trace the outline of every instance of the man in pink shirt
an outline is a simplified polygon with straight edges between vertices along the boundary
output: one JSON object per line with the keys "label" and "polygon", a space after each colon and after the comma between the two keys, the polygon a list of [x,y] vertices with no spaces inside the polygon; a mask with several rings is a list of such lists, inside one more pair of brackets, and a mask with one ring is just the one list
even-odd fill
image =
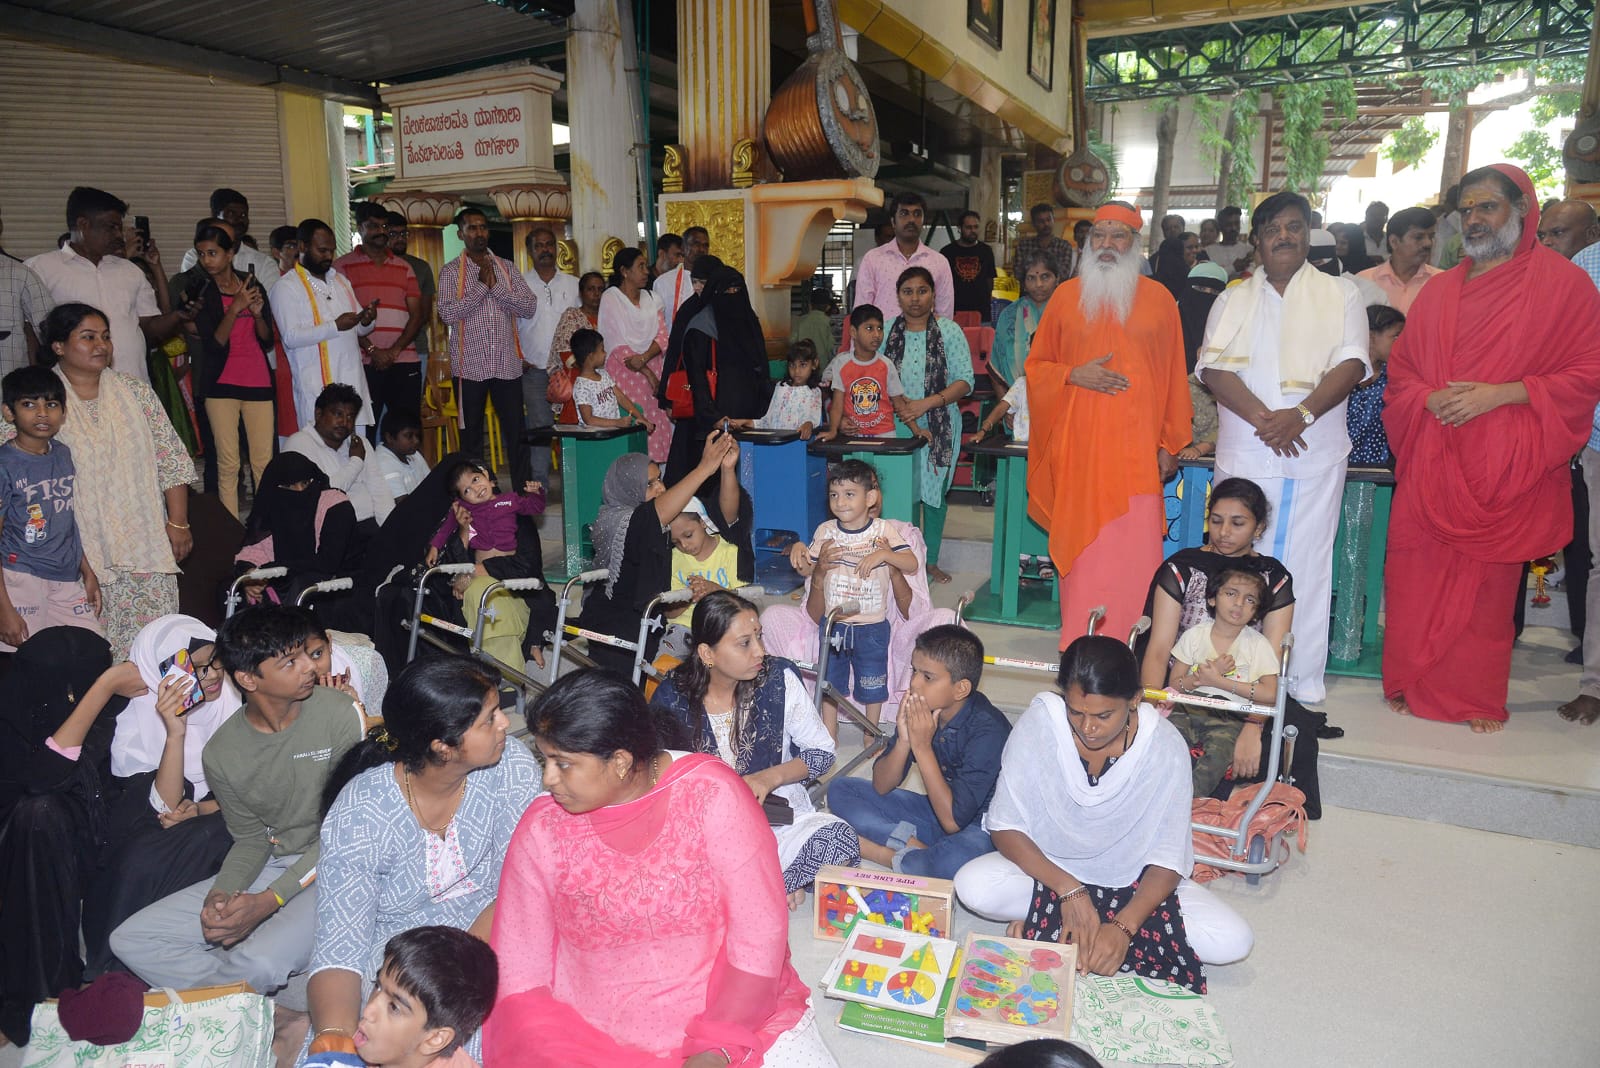
{"label": "man in pink shirt", "polygon": [[894,196],[890,209],[894,240],[866,252],[856,270],[854,307],[873,303],[891,320],[900,313],[896,289],[898,278],[909,267],[920,266],[929,270],[934,280],[935,315],[952,319],[954,312],[954,286],[948,260],[921,241],[926,203],[920,193],[901,192]]}
{"label": "man in pink shirt", "polygon": [[387,210],[376,203],[367,202],[356,205],[355,214],[361,245],[336,261],[333,266],[349,280],[362,307],[378,302],[377,316],[372,331],[361,339],[364,369],[373,408],[370,438],[375,443],[382,416],[392,409],[418,410],[421,403],[421,364],[413,342],[424,323],[421,288],[414,271],[405,258],[389,250]]}
{"label": "man in pink shirt", "polygon": [[1396,212],[1388,220],[1384,236],[1390,255],[1389,260],[1359,273],[1358,277],[1370,280],[1385,292],[1390,306],[1405,314],[1428,279],[1442,271],[1429,263],[1434,245],[1436,220],[1429,208],[1413,207]]}

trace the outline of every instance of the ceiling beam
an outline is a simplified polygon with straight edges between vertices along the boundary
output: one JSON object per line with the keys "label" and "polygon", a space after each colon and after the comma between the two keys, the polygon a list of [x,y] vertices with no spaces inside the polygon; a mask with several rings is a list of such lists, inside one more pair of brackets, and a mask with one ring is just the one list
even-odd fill
{"label": "ceiling beam", "polygon": [[298,70],[264,61],[114,28],[81,19],[26,8],[12,3],[0,2],[0,24],[9,35],[70,49],[108,54],[135,63],[159,66],[205,76],[213,76],[240,83],[303,92],[344,103],[382,109],[382,101],[375,87],[317,72]]}

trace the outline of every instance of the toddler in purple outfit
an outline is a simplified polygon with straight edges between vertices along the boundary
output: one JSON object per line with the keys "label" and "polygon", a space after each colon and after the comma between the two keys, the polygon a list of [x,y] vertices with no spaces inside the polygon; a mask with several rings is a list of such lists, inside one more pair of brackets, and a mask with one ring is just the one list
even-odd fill
{"label": "toddler in purple outfit", "polygon": [[497,557],[513,555],[516,549],[516,522],[519,515],[539,516],[546,507],[545,490],[541,483],[534,481],[525,482],[522,493],[497,495],[494,476],[481,462],[464,460],[451,473],[451,482],[459,499],[457,504],[445,518],[433,539],[426,557],[427,564],[431,567],[460,525],[459,513],[464,511],[469,518],[468,543],[481,572],[483,561]]}

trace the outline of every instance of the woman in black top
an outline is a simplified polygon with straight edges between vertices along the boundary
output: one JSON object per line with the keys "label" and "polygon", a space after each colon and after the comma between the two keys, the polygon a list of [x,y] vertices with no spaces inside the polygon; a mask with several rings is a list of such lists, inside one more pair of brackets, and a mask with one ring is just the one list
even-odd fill
{"label": "woman in black top", "polygon": [[[594,525],[595,567],[605,567],[611,576],[606,583],[589,587],[584,596],[582,627],[630,641],[637,640],[640,620],[650,600],[671,588],[671,547],[666,528],[711,477],[719,474],[716,494],[707,492],[702,502],[711,521],[738,549],[737,577],[748,583],[754,579],[754,556],[751,539],[752,504],[737,482],[739,444],[732,437],[714,429],[708,436],[698,465],[670,487],[664,483],[660,466],[639,452],[616,459],[605,476],[602,507]],[[633,655],[627,651],[592,642],[588,655],[600,666],[631,673]],[[646,659],[654,659],[655,634],[648,639]]]}
{"label": "woman in black top", "polygon": [[202,355],[196,362],[195,401],[203,406],[215,441],[219,497],[235,518],[240,515],[238,477],[240,472],[239,427],[244,427],[254,485],[259,487],[275,445],[274,387],[273,370],[267,354],[274,349],[274,321],[265,290],[254,276],[238,272],[233,265],[237,245],[229,231],[217,226],[201,229],[194,240],[199,266],[209,277],[194,324]]}
{"label": "woman in black top", "polygon": [[[1210,579],[1222,570],[1246,565],[1261,572],[1267,582],[1267,609],[1258,627],[1276,650],[1291,631],[1294,614],[1294,595],[1291,574],[1278,559],[1257,553],[1256,542],[1268,522],[1268,505],[1260,487],[1245,478],[1230,478],[1213,487],[1208,510],[1208,540],[1205,545],[1179,550],[1160,564],[1147,599],[1146,612],[1152,622],[1142,651],[1141,674],[1145,687],[1165,690],[1173,645],[1184,631],[1208,619],[1206,601]],[[1289,698],[1284,722],[1299,729],[1290,771],[1296,785],[1305,793],[1308,818],[1320,818],[1320,794],[1316,770],[1318,751],[1317,730],[1327,719]],[[1225,778],[1218,790],[1221,797],[1245,780]]]}

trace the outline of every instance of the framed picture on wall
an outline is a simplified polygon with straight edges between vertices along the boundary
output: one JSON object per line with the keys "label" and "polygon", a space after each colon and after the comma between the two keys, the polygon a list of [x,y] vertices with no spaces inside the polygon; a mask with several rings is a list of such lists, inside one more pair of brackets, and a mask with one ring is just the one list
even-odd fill
{"label": "framed picture on wall", "polygon": [[1001,48],[1002,40],[1002,28],[1004,0],[967,0],[967,27],[983,40],[997,50]]}
{"label": "framed picture on wall", "polygon": [[1029,9],[1028,75],[1048,90],[1052,88],[1054,63],[1056,8],[1056,0],[1027,0]]}

